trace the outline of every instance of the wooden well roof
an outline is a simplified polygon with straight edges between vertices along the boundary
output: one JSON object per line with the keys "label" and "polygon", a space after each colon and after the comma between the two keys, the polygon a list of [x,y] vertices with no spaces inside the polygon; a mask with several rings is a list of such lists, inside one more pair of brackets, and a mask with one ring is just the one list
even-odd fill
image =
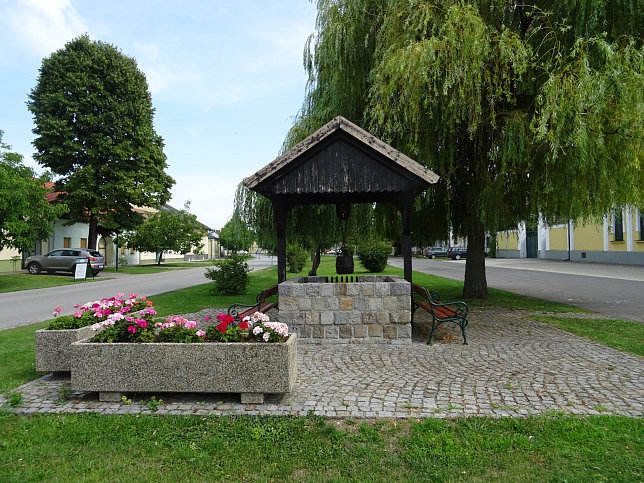
{"label": "wooden well roof", "polygon": [[335,203],[339,201],[357,202],[394,201],[399,195],[414,196],[438,181],[438,175],[339,115],[314,133],[243,181],[245,186],[272,199],[285,198],[296,204],[314,204]]}

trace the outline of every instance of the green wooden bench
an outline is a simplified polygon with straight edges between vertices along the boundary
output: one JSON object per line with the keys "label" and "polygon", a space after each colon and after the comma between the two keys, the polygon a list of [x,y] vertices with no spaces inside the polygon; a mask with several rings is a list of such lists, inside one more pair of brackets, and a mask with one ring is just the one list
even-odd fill
{"label": "green wooden bench", "polygon": [[256,312],[262,312],[264,313],[273,308],[278,308],[278,301],[267,301],[269,298],[278,294],[278,285],[275,285],[261,291],[256,298],[256,303],[251,305],[236,303],[231,305],[228,309],[228,315],[232,315],[234,318],[242,319],[246,316],[249,316]]}
{"label": "green wooden bench", "polygon": [[440,293],[434,290],[428,291],[425,287],[412,283],[412,322],[415,311],[420,308],[426,311],[432,315],[432,326],[429,338],[426,344],[431,344],[436,328],[441,324],[451,322],[459,326],[463,336],[464,344],[467,344],[465,329],[468,324],[467,316],[469,309],[466,303],[461,301],[449,302],[441,302]]}

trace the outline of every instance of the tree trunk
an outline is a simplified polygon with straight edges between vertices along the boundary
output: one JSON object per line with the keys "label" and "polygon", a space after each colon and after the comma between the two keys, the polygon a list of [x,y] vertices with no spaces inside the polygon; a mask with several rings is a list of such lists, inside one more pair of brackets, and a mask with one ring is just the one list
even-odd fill
{"label": "tree trunk", "polygon": [[321,243],[319,243],[317,247],[316,251],[313,257],[312,264],[312,269],[309,271],[308,276],[316,276],[317,274],[317,270],[319,266],[321,258]]}
{"label": "tree trunk", "polygon": [[97,240],[98,232],[97,230],[98,226],[98,222],[94,215],[90,213],[89,226],[89,231],[87,243],[87,248],[90,249],[96,250],[97,244]]}
{"label": "tree trunk", "polygon": [[485,230],[483,225],[477,219],[469,223],[468,232],[468,239],[466,263],[463,293],[463,298],[474,298],[487,299],[488,297],[485,267]]}
{"label": "tree trunk", "polygon": [[162,258],[163,252],[164,251],[159,251],[161,252],[157,252],[157,265],[160,266]]}

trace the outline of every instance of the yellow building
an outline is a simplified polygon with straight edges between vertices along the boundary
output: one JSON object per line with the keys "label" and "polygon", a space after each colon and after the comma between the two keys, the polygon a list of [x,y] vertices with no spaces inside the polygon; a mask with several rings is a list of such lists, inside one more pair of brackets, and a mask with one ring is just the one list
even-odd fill
{"label": "yellow building", "polygon": [[497,245],[496,256],[500,258],[534,258],[634,265],[644,265],[644,210],[629,206],[617,209],[604,217],[603,223],[581,225],[573,222],[548,226],[540,221],[536,230],[528,230],[524,222],[515,229],[497,233],[496,241]]}

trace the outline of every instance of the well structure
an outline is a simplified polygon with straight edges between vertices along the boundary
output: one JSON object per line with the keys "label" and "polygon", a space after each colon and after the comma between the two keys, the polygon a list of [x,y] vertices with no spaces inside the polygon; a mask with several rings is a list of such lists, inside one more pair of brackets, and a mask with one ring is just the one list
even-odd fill
{"label": "well structure", "polygon": [[246,187],[267,197],[272,202],[277,231],[278,283],[286,281],[286,228],[289,211],[298,204],[341,204],[387,202],[394,204],[402,216],[402,240],[404,263],[404,278],[410,283],[412,279],[411,250],[411,215],[413,199],[440,178],[428,169],[341,116],[338,116],[314,133],[243,181]]}
{"label": "well structure", "polygon": [[297,333],[300,342],[324,344],[349,343],[373,343],[402,344],[411,343],[411,326],[410,283],[398,276],[360,276],[354,281],[349,281],[343,277],[341,282],[332,281],[324,277],[294,277],[279,285],[279,317],[281,322],[287,323],[291,331]]}

